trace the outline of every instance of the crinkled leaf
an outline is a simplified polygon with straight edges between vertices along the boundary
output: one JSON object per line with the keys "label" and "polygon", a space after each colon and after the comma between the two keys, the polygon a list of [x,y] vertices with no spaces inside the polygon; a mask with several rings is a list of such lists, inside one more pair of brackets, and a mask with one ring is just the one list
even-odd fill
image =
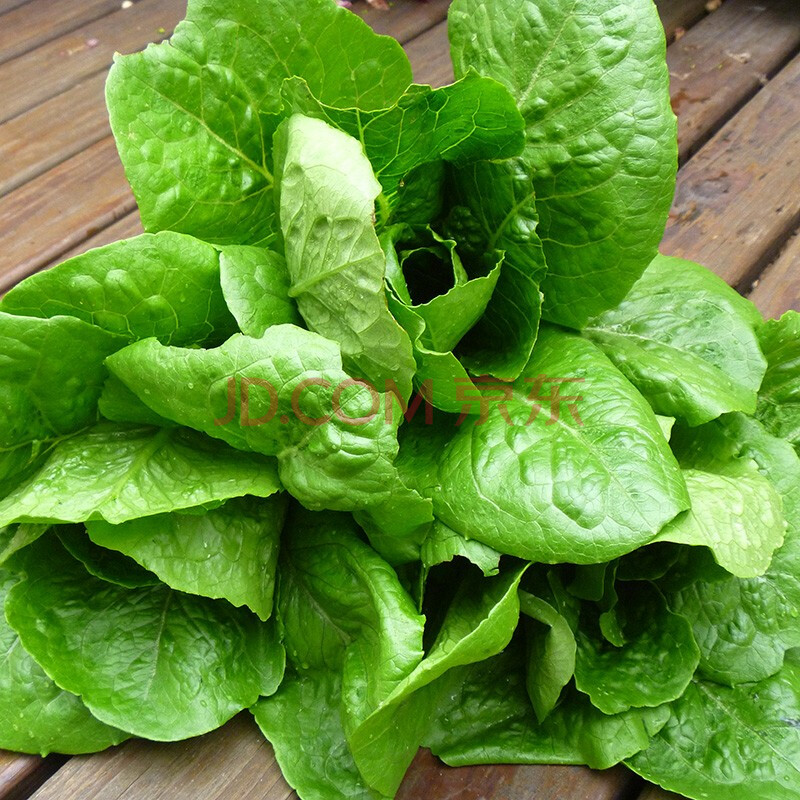
{"label": "crinkled leaf", "polygon": [[166,429],[102,423],[89,430],[64,440],[52,450],[36,472],[0,502],[0,526],[17,522],[81,522],[92,519],[103,519],[115,524],[140,517],[186,508],[248,494],[267,497],[280,490],[275,460],[254,454],[238,453],[224,444],[180,428]]}
{"label": "crinkled leaf", "polygon": [[617,366],[649,401],[657,413],[685,419],[690,425],[699,425],[730,411],[754,412],[756,405],[756,394],[767,367],[754,330],[762,320],[754,306],[709,270],[690,261],[658,255],[619,305],[588,321],[584,333],[597,343]]}
{"label": "crinkled leaf", "polygon": [[[402,441],[417,465],[411,481],[422,494],[432,498],[435,515],[450,527],[501,552],[543,562],[597,563],[609,560],[648,542],[667,521],[689,506],[684,481],[649,406],[594,344],[578,337],[552,329],[542,330],[533,356],[505,404],[498,402],[508,390],[489,388],[497,400],[489,405],[485,420],[471,418],[459,427],[452,418],[441,419],[438,434],[430,426],[410,425]],[[535,389],[537,375],[581,381],[539,387],[539,402],[525,400]],[[540,398],[562,388],[561,398],[581,398],[552,403]],[[503,416],[506,409],[512,424]]]}
{"label": "crinkled leaf", "polygon": [[276,233],[270,139],[281,116],[281,85],[288,76],[301,75],[319,100],[336,106],[378,109],[393,105],[411,83],[411,69],[400,45],[393,38],[376,36],[359,18],[329,0],[274,0],[268,5],[254,5],[251,0],[190,0],[186,20],[178,25],[170,41],[131,55],[117,56],[107,83],[106,96],[117,145],[147,230],[176,230],[222,244],[257,244],[271,241]]}
{"label": "crinkled leaf", "polygon": [[0,748],[20,752],[45,755],[52,752],[69,754],[92,753],[120,743],[128,738],[128,734],[104,724],[91,715],[78,697],[60,689],[23,648],[15,631],[8,625],[2,612],[7,594],[20,577],[7,570],[0,568],[0,717],[4,721],[0,733]]}
{"label": "crinkled leaf", "polygon": [[[238,334],[214,350],[168,348],[151,339],[128,346],[108,361],[109,369],[158,414],[222,440],[241,450],[277,456],[282,484],[306,506],[352,510],[376,503],[387,497],[395,472],[392,462],[397,451],[396,430],[401,415],[386,413],[393,405],[393,395],[382,395],[355,382],[343,370],[338,345],[316,334],[291,325],[270,326],[259,340]],[[237,397],[247,392],[247,405],[242,398],[237,414]]]}
{"label": "crinkled leaf", "polygon": [[97,417],[97,403],[107,371],[103,363],[106,357],[124,345],[126,340],[74,318],[62,316],[46,319],[0,314],[0,448],[10,448],[40,439],[49,439],[71,433],[93,423]]}
{"label": "crinkled leaf", "polygon": [[157,575],[167,585],[182,592],[226,600],[236,607],[247,606],[264,621],[271,616],[280,535],[286,510],[285,494],[265,499],[239,498],[204,513],[176,513],[153,516],[114,525],[101,521],[87,523],[88,534],[96,544],[126,555]]}
{"label": "crinkled leaf", "polygon": [[621,587],[622,596],[617,607],[623,619],[622,627],[625,643],[615,647],[602,638],[599,627],[593,630],[592,622],[585,618],[577,634],[577,657],[575,667],[576,688],[589,695],[593,705],[605,714],[617,714],[632,708],[655,707],[679,698],[693,677],[700,659],[700,652],[694,640],[689,620],[670,611],[662,595],[652,586],[643,583]]}
{"label": "crinkled leaf", "polygon": [[800,314],[790,309],[778,320],[768,320],[759,330],[759,341],[769,364],[760,389],[756,414],[770,433],[791,442],[795,447],[800,447]]}
{"label": "crinkled leaf", "polygon": [[0,303],[0,310],[9,313],[39,317],[72,316],[133,341],[154,336],[165,344],[184,345],[222,341],[236,330],[235,322],[226,306],[220,285],[220,257],[218,251],[210,245],[192,237],[168,232],[146,234],[94,249],[30,277],[9,292]]}
{"label": "crinkled leaf", "polygon": [[457,164],[488,158],[502,159],[520,154],[524,143],[524,122],[509,91],[497,81],[470,72],[452,85],[434,89],[425,85],[412,85],[394,106],[368,112],[357,108],[333,107],[319,102],[303,79],[294,78],[284,84],[283,93],[290,111],[319,119],[360,140],[382,186],[386,204],[392,207],[403,177],[422,164],[440,159]]}
{"label": "crinkled leaf", "polygon": [[289,295],[289,278],[284,257],[276,252],[262,248],[242,246],[229,246],[222,249],[220,256],[220,278],[225,301],[236,320],[242,333],[249,336],[260,337],[268,326],[287,323],[301,325],[301,319],[295,303]]}
{"label": "crinkled leaf", "polygon": [[260,622],[254,615],[224,603],[178,593],[164,586],[128,590],[90,576],[55,540],[41,540],[29,549],[23,567],[27,578],[11,588],[6,601],[6,616],[25,647],[62,688],[79,695],[91,712],[103,722],[157,741],[172,741],[195,736],[217,728],[241,710],[276,690],[283,676],[284,652],[271,625]]}
{"label": "crinkled leaf", "polygon": [[511,91],[526,122],[526,147],[522,157],[533,177],[541,238],[549,272],[543,283],[545,319],[580,328],[592,316],[619,303],[656,253],[672,199],[677,165],[676,123],[670,107],[663,27],[651,0],[595,0],[590,3],[556,0],[456,0],[449,13],[451,49],[457,77],[472,68],[505,84]]}
{"label": "crinkled leaf", "polygon": [[395,382],[402,397],[408,398],[415,369],[410,339],[390,314],[384,293],[385,258],[373,224],[374,201],[382,190],[358,141],[319,120],[295,114],[281,128],[276,139],[276,161],[280,168],[280,218],[291,285],[290,292],[309,328],[339,343],[345,363],[382,392],[390,380]]}
{"label": "crinkled leaf", "polygon": [[498,656],[448,673],[443,680],[443,693],[433,715],[433,723],[424,744],[450,766],[502,763],[537,764],[584,764],[599,769],[607,768],[647,747],[651,738],[665,723],[670,714],[668,708],[634,709],[619,715],[605,715],[593,707],[585,696],[571,689],[542,724],[537,721],[526,692],[524,670],[524,654],[518,643]]}
{"label": "crinkled leaf", "polygon": [[426,537],[421,549],[421,558],[423,566],[428,569],[434,566],[452,561],[457,556],[464,558],[479,568],[487,578],[498,574],[501,554],[492,548],[474,539],[468,539],[445,525],[440,520],[435,520]]}
{"label": "crinkled leaf", "polygon": [[671,718],[646,750],[625,763],[637,773],[669,790],[704,800],[796,800],[800,783],[800,660],[796,654],[788,657],[781,672],[765,681],[729,688],[701,680],[694,681],[682,698],[673,704]]}

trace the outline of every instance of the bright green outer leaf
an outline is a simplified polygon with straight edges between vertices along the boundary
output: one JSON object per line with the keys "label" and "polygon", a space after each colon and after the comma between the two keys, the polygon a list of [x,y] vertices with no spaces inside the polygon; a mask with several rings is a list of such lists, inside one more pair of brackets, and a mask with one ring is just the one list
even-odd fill
{"label": "bright green outer leaf", "polygon": [[769,480],[760,474],[755,465],[744,461],[733,464],[722,474],[691,469],[683,470],[692,505],[691,509],[667,524],[658,535],[657,540],[692,545],[703,545],[710,548],[719,564],[734,575],[744,578],[760,576],[768,569],[774,552],[784,541],[785,526],[780,495]]}
{"label": "bright green outer leaf", "polygon": [[497,250],[505,253],[502,272],[487,312],[462,344],[461,357],[467,367],[477,374],[491,374],[504,379],[516,379],[528,361],[537,336],[542,301],[539,286],[546,272],[544,253],[537,229],[539,223],[531,174],[521,159],[513,159],[502,162],[480,162],[452,172],[450,186],[452,208],[448,220],[448,229],[470,253],[482,253]]}
{"label": "bright green outer leaf", "polygon": [[124,339],[70,317],[42,319],[0,313],[0,448],[10,448],[39,439],[49,439],[71,433],[94,422],[97,416],[97,403],[107,372],[103,364],[105,358],[125,344]]}
{"label": "bright green outer leaf", "polygon": [[23,567],[27,579],[13,586],[6,600],[6,616],[25,647],[59,686],[78,695],[99,720],[155,741],[176,741],[213,730],[264,695],[274,692],[282,679],[285,656],[272,625],[263,624],[255,616],[228,604],[178,593],[164,586],[130,590],[93,578],[54,541],[41,540],[29,549]]}
{"label": "bright green outer leaf", "polygon": [[505,763],[536,764],[584,764],[599,769],[607,768],[647,747],[651,738],[665,723],[669,716],[669,708],[633,709],[622,714],[610,716],[596,710],[582,694],[571,690],[542,724],[538,723],[526,693],[524,671],[524,654],[519,646],[512,646],[496,657],[450,672],[443,680],[443,693],[432,715],[433,723],[424,744],[450,766]]}
{"label": "bright green outer leaf", "polygon": [[800,786],[800,659],[796,654],[788,656],[782,672],[762,682],[730,688],[699,680],[695,681],[680,700],[673,704],[671,719],[645,751],[625,763],[638,774],[670,790],[701,800],[796,800]]}
{"label": "bright green outer leaf", "polygon": [[759,394],[756,416],[764,423],[769,432],[792,443],[796,447],[800,447],[800,314],[790,309],[778,320],[768,320],[759,330],[759,341],[769,364]]}
{"label": "bright green outer leaf", "polygon": [[220,285],[220,255],[213,246],[192,237],[169,232],[147,234],[116,242],[72,258],[53,268],[31,276],[9,292],[0,303],[0,310],[9,313],[39,317],[71,316],[132,340],[155,337],[166,344],[185,345],[224,340],[236,330],[235,322],[226,306]]}
{"label": "bright green outer leaf", "polygon": [[182,592],[227,600],[236,607],[247,606],[264,621],[271,616],[280,535],[286,511],[286,495],[277,495],[265,500],[238,498],[205,513],[173,513],[133,520],[117,526],[101,521],[87,523],[87,529],[92,541],[101,546],[123,553],[154,573],[167,585]]}
{"label": "bright green outer leaf", "polygon": [[412,85],[394,106],[368,112],[355,108],[331,107],[318,102],[303,79],[296,78],[284,83],[283,94],[291,111],[322,120],[360,140],[382,186],[387,203],[392,204],[405,175],[423,164],[441,159],[458,165],[486,158],[502,159],[520,154],[524,144],[524,122],[509,91],[499,82],[470,72],[455,84],[435,89],[425,85]]}
{"label": "bright green outer leaf", "polygon": [[[124,741],[129,735],[104,724],[89,713],[78,697],[58,688],[33,659],[23,648],[16,633],[7,623],[4,615],[0,613],[0,719],[4,720],[0,732],[0,748],[20,752],[45,755],[51,752],[74,754],[95,752]],[[0,612],[10,589],[20,579],[14,573],[0,568]]]}
{"label": "bright green outer leaf", "polygon": [[480,569],[487,578],[498,574],[501,554],[492,548],[474,539],[468,539],[444,525],[441,521],[435,520],[427,534],[421,549],[421,559],[424,567],[428,569],[434,566],[451,561],[457,556],[465,558]]}
{"label": "bright green outer leaf", "polygon": [[576,646],[575,636],[568,620],[546,601],[526,591],[520,591],[520,609],[531,621],[525,625],[527,656],[526,689],[537,718],[541,724],[556,706],[564,688],[572,678],[575,672]]}
{"label": "bright green outer leaf", "polygon": [[389,796],[394,795],[429,726],[430,696],[421,691],[450,670],[464,665],[482,661],[495,655],[508,645],[519,620],[518,586],[526,567],[517,567],[490,579],[469,577],[459,588],[435,640],[427,655],[372,715],[355,728],[345,726],[356,763],[368,783]]}
{"label": "bright green outer leaf", "polygon": [[275,696],[260,701],[252,710],[259,727],[272,745],[283,776],[304,800],[382,800],[383,796],[365,784],[349,750],[342,725],[340,708],[341,698],[341,676],[335,672],[320,670],[304,675],[288,674]]}
{"label": "bright green outer leaf", "polygon": [[248,336],[261,337],[268,326],[287,323],[298,325],[303,324],[294,302],[289,296],[289,278],[284,257],[278,253],[263,248],[240,246],[230,246],[222,249],[220,256],[220,278],[225,301],[243,333]]}
{"label": "bright green outer leaf", "polygon": [[595,706],[605,714],[617,714],[634,707],[655,707],[675,700],[682,695],[692,678],[700,660],[700,652],[694,640],[690,623],[687,619],[670,611],[662,595],[652,586],[642,583],[624,587],[619,609],[623,613],[625,644],[617,648],[602,639],[599,628],[595,631],[586,625],[579,626],[577,637],[577,655],[575,667],[576,688],[588,695]]}
{"label": "bright green outer leaf", "polygon": [[800,460],[790,444],[768,434],[759,422],[741,414],[731,414],[698,429],[677,431],[675,439],[676,452],[684,465],[707,469],[718,469],[717,463],[736,458],[752,459],[780,493],[788,526],[783,546],[776,552],[766,573],[759,577],[743,580],[732,577],[697,579],[682,587],[668,598],[674,610],[690,619],[702,654],[700,669],[707,678],[728,684],[757,681],[776,673],[781,667],[786,649],[800,646]]}
{"label": "bright green outer leaf", "polygon": [[[689,506],[684,481],[649,406],[594,344],[570,334],[548,329],[542,330],[533,357],[513,387],[514,397],[504,405],[514,426],[504,419],[502,403],[491,403],[485,421],[470,419],[458,428],[451,417],[438,423],[446,428],[435,435],[432,426],[409,425],[403,444],[413,455],[415,488],[433,500],[434,512],[446,525],[499,551],[540,562],[598,563],[609,560],[647,543],[667,521]],[[539,401],[540,411],[528,426],[535,401],[524,401],[536,388],[533,382],[538,374],[553,379],[579,379],[580,383],[542,384],[539,398],[561,388],[561,397],[581,397],[572,404],[583,425],[579,425],[568,408],[571,401]],[[559,421],[549,423],[557,409]],[[491,391],[502,398],[502,392],[495,387]]]}
{"label": "bright green outer leaf", "polygon": [[549,271],[541,287],[545,295],[544,318],[580,329],[594,315],[619,303],[656,253],[673,196],[677,164],[676,121],[671,111],[663,29],[652,0],[496,0],[457,0],[449,14],[451,47],[457,77],[471,67],[504,83],[514,95],[527,125],[527,144],[522,158],[533,174],[540,235]]}
{"label": "bright green outer leaf", "polygon": [[[382,395],[355,382],[343,371],[338,345],[314,333],[289,325],[270,326],[259,340],[238,334],[214,350],[168,348],[151,339],[133,344],[107,361],[110,370],[158,414],[222,440],[241,450],[277,456],[282,484],[307,507],[351,510],[379,502],[387,497],[396,474],[392,463],[397,451],[396,430],[402,415],[393,411],[393,395]],[[247,387],[247,408],[242,400],[238,414],[234,413],[237,395],[243,395]]]}
{"label": "bright green outer leaf", "polygon": [[675,417],[670,417],[656,414],[656,418],[659,425],[666,440],[670,441],[672,430],[676,421]]}
{"label": "bright green outer leaf", "polygon": [[237,452],[221,443],[180,428],[162,430],[146,427],[101,423],[89,430],[62,441],[34,474],[0,502],[0,526],[18,522],[81,522],[92,519],[103,519],[114,524],[137,518],[200,505],[247,494],[266,497],[280,490],[275,460],[256,455]]}
{"label": "bright green outer leaf", "polygon": [[754,306],[709,270],[691,261],[658,255],[619,305],[588,321],[583,333],[595,341],[649,401],[656,412],[684,419],[691,425],[699,425],[730,411],[754,412],[756,405],[756,395],[767,367],[754,330],[762,320]]}
{"label": "bright green outer leaf", "polygon": [[390,314],[384,292],[385,257],[372,222],[374,201],[381,189],[358,141],[316,119],[294,115],[281,128],[277,137],[276,160],[281,167],[280,216],[293,295],[309,328],[339,343],[345,363],[383,392],[390,380],[395,382],[403,399],[409,396],[415,367],[410,339]]}
{"label": "bright green outer leaf", "polygon": [[90,574],[100,579],[127,588],[137,588],[160,585],[160,581],[156,575],[145,569],[132,559],[120,553],[95,544],[89,537],[84,525],[62,525],[56,527],[55,531],[62,545],[72,557],[79,561]]}
{"label": "bright green outer leaf", "polygon": [[186,21],[179,24],[169,43],[149,47],[143,52],[116,58],[105,89],[113,132],[147,230],[173,229],[222,244],[256,244],[269,241],[275,232],[271,139],[281,108],[280,88],[285,78],[300,74],[320,101],[337,106],[380,109],[394,104],[411,82],[411,69],[399,43],[388,37],[378,37],[359,19],[330,0],[277,0],[255,6],[251,0],[190,0]]}

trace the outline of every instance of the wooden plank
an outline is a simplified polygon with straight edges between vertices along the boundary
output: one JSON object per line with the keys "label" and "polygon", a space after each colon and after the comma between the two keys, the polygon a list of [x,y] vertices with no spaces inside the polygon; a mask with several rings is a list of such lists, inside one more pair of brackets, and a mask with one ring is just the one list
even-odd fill
{"label": "wooden plank", "polygon": [[420,0],[398,0],[392,3],[389,11],[383,11],[362,2],[353,9],[363,19],[379,34],[392,35],[402,43],[406,43],[446,18],[450,0],[430,0],[421,3]]}
{"label": "wooden plank", "polygon": [[0,282],[7,288],[134,209],[135,203],[124,177],[113,141],[110,136],[0,199],[0,229],[3,233],[3,247],[0,253]]}
{"label": "wooden plank", "polygon": [[0,0],[0,15],[19,7],[26,3],[30,0]]}
{"label": "wooden plank", "polygon": [[[283,780],[271,749],[248,715],[241,715],[220,730],[192,741],[170,744],[157,744],[141,741],[130,742],[114,750],[94,756],[74,758],[32,796],[32,800],[175,800],[296,800],[296,795]],[[492,766],[455,769],[446,768],[427,751],[420,751],[398,794],[398,800],[458,798],[464,800],[495,798],[506,800],[526,800],[534,796],[539,800],[612,800],[638,780],[623,768],[597,773],[580,767],[546,767]]]}
{"label": "wooden plank", "polygon": [[270,746],[257,730],[249,714],[243,714],[221,729],[200,738],[172,744],[155,743],[138,740],[94,756],[73,758],[32,796],[36,800],[162,800],[288,800],[296,800],[296,796],[283,780]]}
{"label": "wooden plank", "polygon": [[[7,120],[67,90],[83,79],[110,66],[115,51],[130,52],[143,48],[147,43],[165,38],[185,13],[186,0],[141,0],[129,9],[121,9],[55,39],[0,66],[0,84],[3,88],[3,102],[0,108],[0,122]],[[54,124],[65,125],[65,120],[58,120]]]}
{"label": "wooden plank", "polygon": [[677,30],[686,30],[706,15],[706,0],[656,0],[656,5],[663,23],[668,41],[672,41]]}
{"label": "wooden plank", "polygon": [[35,756],[21,755],[0,751],[0,800],[22,800],[45,782],[66,760],[63,756],[53,756],[43,759]]}
{"label": "wooden plank", "polygon": [[65,252],[47,266],[48,268],[94,248],[102,246],[143,233],[143,229],[141,223],[138,210],[135,210],[108,226],[104,228],[94,235],[83,241],[75,247]]}
{"label": "wooden plank", "polygon": [[[0,125],[0,197],[111,134],[104,102],[105,71],[94,75],[63,93]],[[67,120],[70,124],[54,124],[54,120]]]}
{"label": "wooden plank", "polygon": [[693,259],[710,267],[732,285],[747,288],[800,222],[800,121],[800,57],[796,57],[697,153],[679,173],[676,196],[661,249],[664,253]]}
{"label": "wooden plank", "polygon": [[31,0],[25,6],[19,7],[4,16],[0,25],[0,63],[26,52],[54,38],[114,11],[120,10],[121,4],[120,0],[82,0],[78,3],[73,0]]}
{"label": "wooden plank", "polygon": [[778,257],[755,282],[749,296],[767,318],[776,318],[781,316],[783,312],[789,309],[800,311],[800,232],[797,232],[785,245]]}
{"label": "wooden plank", "polygon": [[405,49],[414,70],[414,78],[416,82],[436,86],[441,86],[453,82],[453,70],[450,58],[446,21],[436,26],[406,44]]}
{"label": "wooden plank", "polygon": [[427,751],[420,751],[397,795],[397,800],[484,800],[607,800],[618,800],[640,781],[623,767],[600,772],[581,767],[496,765],[456,768],[448,768]]}
{"label": "wooden plank", "polygon": [[668,792],[656,786],[647,786],[636,800],[684,800],[684,798],[671,792]]}
{"label": "wooden plank", "polygon": [[728,0],[719,10],[707,16],[668,49],[668,62],[671,78],[671,93],[673,108],[678,116],[680,157],[682,163],[703,144],[755,94],[800,48],[800,16],[797,12],[797,0]]}

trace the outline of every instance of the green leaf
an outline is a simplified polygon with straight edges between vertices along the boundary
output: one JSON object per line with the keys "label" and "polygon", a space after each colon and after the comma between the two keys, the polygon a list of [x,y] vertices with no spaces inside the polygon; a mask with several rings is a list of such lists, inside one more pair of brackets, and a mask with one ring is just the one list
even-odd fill
{"label": "green leaf", "polygon": [[123,553],[157,575],[167,585],[182,592],[226,600],[236,607],[247,606],[264,621],[271,616],[280,535],[286,511],[285,494],[266,499],[242,498],[231,500],[221,507],[200,514],[196,511],[158,515],[114,525],[101,521],[87,523],[87,529],[91,540],[102,547]]}
{"label": "green leaf", "polygon": [[174,427],[174,422],[153,412],[130,388],[114,375],[109,375],[104,384],[98,405],[101,414],[106,420],[167,428]]}
{"label": "green leaf", "polygon": [[520,609],[529,619],[525,625],[527,656],[526,687],[528,695],[539,723],[543,723],[556,706],[564,688],[575,674],[576,648],[575,636],[568,620],[548,602],[528,592],[520,590]]}
{"label": "green leaf", "polygon": [[[20,752],[44,755],[54,752],[69,754],[92,753],[120,743],[128,738],[128,734],[104,724],[92,716],[77,696],[61,690],[23,648],[16,633],[7,623],[4,615],[0,613],[0,718],[4,719],[0,733],[0,748]],[[0,612],[3,608],[10,589],[20,578],[6,569],[0,569]]]}
{"label": "green leaf", "polygon": [[0,303],[0,310],[15,314],[47,318],[61,315],[74,317],[132,341],[155,336],[165,344],[186,345],[222,341],[236,330],[235,322],[225,304],[220,285],[220,255],[211,245],[188,236],[165,232],[154,235],[147,234],[109,244],[70,259],[49,270],[32,275],[9,292]]}
{"label": "green leaf", "polygon": [[[129,346],[108,361],[109,369],[158,414],[227,442],[240,450],[277,456],[282,485],[308,507],[353,510],[385,500],[396,474],[392,463],[397,451],[396,432],[400,416],[394,413],[393,395],[383,395],[354,381],[343,369],[338,345],[316,334],[290,325],[278,325],[269,327],[259,340],[237,334],[215,350],[168,348],[151,339]],[[243,399],[236,415],[236,398],[240,393]]]}
{"label": "green leaf", "polygon": [[382,186],[386,203],[392,207],[404,176],[422,165],[441,159],[458,165],[481,159],[501,159],[520,154],[524,144],[524,122],[509,91],[499,82],[470,72],[454,84],[436,89],[426,85],[412,85],[393,106],[367,112],[358,108],[332,107],[319,102],[305,81],[299,78],[290,79],[284,84],[283,95],[291,112],[320,119],[359,140]]}
{"label": "green leaf", "polygon": [[294,302],[289,296],[289,278],[284,257],[278,253],[263,248],[240,246],[229,246],[222,249],[220,255],[220,278],[225,301],[243,333],[256,338],[262,336],[268,326],[287,323],[298,325],[303,324]]}
{"label": "green leaf", "polygon": [[10,448],[40,439],[51,439],[71,433],[93,423],[97,417],[97,403],[107,372],[103,364],[106,357],[124,345],[126,340],[73,318],[60,316],[48,320],[0,313],[0,351],[3,355],[0,377],[0,448]]}
{"label": "green leaf", "polygon": [[144,516],[168,512],[243,495],[269,496],[280,490],[275,461],[253,454],[237,453],[225,445],[184,429],[163,429],[103,423],[63,441],[53,449],[38,470],[0,502],[0,526],[18,522],[81,522],[92,519],[103,519],[114,524]]}
{"label": "green leaf", "polygon": [[[540,562],[596,563],[610,560],[650,541],[667,521],[689,506],[684,481],[649,406],[597,347],[584,339],[552,329],[542,330],[534,354],[520,379],[512,386],[486,388],[496,401],[487,403],[487,416],[456,425],[452,418],[443,418],[438,426],[408,425],[401,448],[408,448],[417,470],[409,481],[424,495],[432,498],[435,515],[453,529],[505,553]],[[536,387],[536,376],[581,382]],[[562,399],[554,402],[542,398],[560,390]],[[526,400],[533,392],[540,401]]]}
{"label": "green leaf", "polygon": [[423,566],[427,569],[451,561],[458,556],[466,559],[480,569],[485,577],[490,577],[498,574],[501,554],[492,548],[474,539],[468,539],[445,525],[440,520],[435,520],[426,537],[421,549],[421,558]]}
{"label": "green leaf", "polygon": [[700,574],[672,591],[669,598],[674,610],[690,619],[702,654],[700,670],[709,679],[728,684],[757,681],[779,672],[787,649],[800,646],[800,460],[790,444],[768,434],[759,422],[740,414],[731,414],[697,429],[676,431],[675,447],[683,465],[705,469],[716,469],[718,464],[737,459],[753,459],[762,474],[774,484],[782,499],[784,515],[788,523],[784,542],[764,575],[744,580],[733,577]]}
{"label": "green leaf", "polygon": [[670,109],[664,33],[652,0],[596,0],[589,5],[559,0],[501,0],[488,4],[481,0],[456,0],[449,13],[451,49],[457,77],[472,68],[505,84],[511,91],[526,122],[526,147],[522,158],[533,176],[541,239],[549,271],[541,287],[545,295],[544,318],[580,329],[590,317],[619,303],[656,253],[672,199],[677,165],[676,120]]}
{"label": "green leaf", "polygon": [[129,590],[93,577],[55,541],[41,540],[27,551],[23,567],[26,579],[12,587],[6,601],[6,616],[25,647],[59,686],[78,695],[99,720],[155,741],[176,741],[213,730],[258,699],[275,691],[283,675],[284,653],[272,626],[259,622],[255,616],[224,603],[181,594],[163,586]]}
{"label": "green leaf", "polygon": [[760,389],[756,414],[770,433],[791,442],[796,448],[800,448],[800,314],[790,309],[778,320],[767,320],[759,330],[759,341],[769,364]]}
{"label": "green leaf", "polygon": [[584,764],[597,769],[605,769],[646,748],[651,738],[665,723],[669,716],[669,708],[633,709],[622,714],[609,716],[594,708],[584,696],[571,689],[561,703],[542,724],[537,722],[526,692],[523,649],[516,644],[501,654],[471,666],[451,671],[443,680],[444,691],[434,712],[432,726],[424,744],[450,766],[481,764]]}
{"label": "green leaf", "polygon": [[754,330],[762,320],[754,306],[709,270],[690,261],[658,255],[619,305],[588,321],[583,333],[597,343],[648,400],[657,413],[684,419],[690,425],[699,425],[730,411],[754,412],[756,405],[756,395],[767,367]]}
{"label": "green leaf", "polygon": [[709,472],[691,469],[683,470],[691,502],[691,509],[667,524],[658,535],[656,541],[710,547],[719,565],[738,577],[747,578],[764,574],[771,562],[773,553],[783,543],[786,525],[781,509],[782,505],[780,496],[770,481],[759,473],[755,463],[740,461],[727,466],[724,472]]}
{"label": "green leaf", "polygon": [[415,368],[410,339],[389,312],[384,292],[385,258],[373,225],[374,202],[382,190],[358,141],[316,119],[295,115],[282,126],[276,138],[276,161],[280,167],[280,217],[291,284],[290,292],[310,329],[340,344],[346,366],[384,392],[389,381],[395,382],[403,399],[409,397]]}
{"label": "green leaf", "polygon": [[670,720],[645,751],[626,762],[635,772],[667,789],[692,797],[719,800],[796,800],[800,780],[800,657],[791,655],[780,673],[760,683],[745,684],[737,688],[726,688],[714,683],[698,680],[693,683],[682,698],[673,705]]}
{"label": "green leaf", "polygon": [[51,527],[47,524],[11,524],[0,528],[0,565],[5,564],[13,555],[38,539]]}
{"label": "green leaf", "polygon": [[376,36],[359,18],[328,0],[273,0],[268,5],[254,6],[251,0],[191,0],[185,21],[179,24],[169,42],[149,47],[143,52],[116,57],[105,89],[112,128],[147,231],[169,229],[193,234],[218,244],[260,244],[276,238],[270,138],[281,117],[281,85],[288,76],[302,76],[323,103],[366,110],[386,108],[396,102],[411,82],[411,69],[400,45],[393,38]]}
{"label": "green leaf", "polygon": [[590,697],[592,704],[605,714],[618,714],[631,708],[654,707],[673,701],[681,696],[691,680],[700,661],[700,652],[694,640],[690,623],[687,619],[670,611],[663,597],[657,589],[645,583],[620,585],[621,596],[616,610],[623,618],[622,631],[626,642],[621,646],[612,646],[602,638],[599,626],[595,629],[586,618],[578,631],[575,671],[576,687]]}
{"label": "green leaf", "polygon": [[81,525],[60,525],[55,528],[56,535],[67,552],[84,566],[91,575],[100,579],[130,589],[159,585],[160,581],[157,576],[140,566],[136,561],[120,553],[95,544],[90,538],[85,527]]}
{"label": "green leaf", "polygon": [[272,745],[284,779],[306,800],[382,800],[383,796],[364,782],[349,750],[342,725],[340,709],[341,697],[341,676],[336,672],[316,671],[309,674],[289,674],[275,695],[259,702],[253,709],[256,722]]}
{"label": "green leaf", "polygon": [[544,252],[537,230],[539,222],[531,173],[520,158],[502,162],[484,161],[451,172],[449,190],[452,207],[447,220],[448,230],[472,255],[498,251],[504,252],[503,270],[486,314],[465,339],[461,348],[462,363],[477,374],[490,374],[503,379],[517,379],[529,359],[537,336],[541,309],[540,285],[546,272]]}

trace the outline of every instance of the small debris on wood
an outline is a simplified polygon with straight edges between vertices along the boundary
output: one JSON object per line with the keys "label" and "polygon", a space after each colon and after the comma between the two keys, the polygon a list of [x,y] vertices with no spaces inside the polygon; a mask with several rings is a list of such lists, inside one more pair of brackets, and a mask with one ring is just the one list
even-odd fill
{"label": "small debris on wood", "polygon": [[122,9],[126,9],[131,8],[133,4],[132,0],[125,0],[121,3],[121,7]]}
{"label": "small debris on wood", "polygon": [[732,59],[742,64],[748,64],[752,57],[749,52],[735,53],[729,52],[731,51],[726,51],[726,55]]}
{"label": "small debris on wood", "polygon": [[368,4],[374,8],[384,11],[388,11],[390,7],[387,0],[367,0]]}
{"label": "small debris on wood", "polygon": [[351,0],[336,0],[337,4],[341,7],[348,8],[352,8],[352,2],[349,1]]}
{"label": "small debris on wood", "polygon": [[710,13],[719,9],[722,3],[722,0],[709,0],[705,5],[706,11]]}
{"label": "small debris on wood", "polygon": [[90,38],[85,41],[85,43],[88,48],[92,48],[96,47],[99,43],[99,39],[95,38]]}
{"label": "small debris on wood", "polygon": [[686,33],[686,28],[682,27],[676,27],[674,30],[674,41],[676,42],[680,40]]}

